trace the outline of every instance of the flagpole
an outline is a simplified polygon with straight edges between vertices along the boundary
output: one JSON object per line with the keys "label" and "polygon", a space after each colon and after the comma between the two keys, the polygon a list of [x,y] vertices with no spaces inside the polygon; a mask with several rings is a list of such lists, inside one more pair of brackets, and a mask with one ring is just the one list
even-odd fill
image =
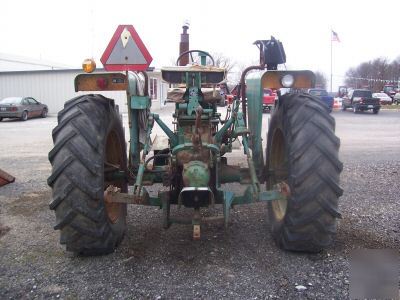
{"label": "flagpole", "polygon": [[331,28],[331,32],[330,37],[331,35],[330,42],[330,51],[331,49],[330,55],[331,53],[330,60],[330,72],[331,70],[330,75],[330,91],[332,94],[332,63],[333,59],[332,56],[333,52],[332,48],[333,50],[332,43],[332,30]]}

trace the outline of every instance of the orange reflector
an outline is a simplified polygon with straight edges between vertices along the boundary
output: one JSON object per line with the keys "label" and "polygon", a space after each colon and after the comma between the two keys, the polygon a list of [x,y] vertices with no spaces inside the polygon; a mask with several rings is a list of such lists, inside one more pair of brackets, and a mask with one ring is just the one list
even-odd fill
{"label": "orange reflector", "polygon": [[96,64],[94,60],[95,59],[85,59],[82,64],[83,71],[87,73],[92,73],[96,68]]}

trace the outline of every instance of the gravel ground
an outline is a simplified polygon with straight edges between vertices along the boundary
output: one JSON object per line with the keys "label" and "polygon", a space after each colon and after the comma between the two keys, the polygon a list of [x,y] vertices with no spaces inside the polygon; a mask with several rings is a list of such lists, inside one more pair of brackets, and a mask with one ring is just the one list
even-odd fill
{"label": "gravel ground", "polygon": [[[129,210],[127,235],[118,249],[111,255],[95,257],[81,257],[65,252],[58,243],[59,233],[52,229],[55,219],[52,211],[47,208],[52,193],[45,182],[51,170],[46,156],[51,147],[51,129],[56,125],[56,118],[37,119],[26,122],[8,121],[0,123],[0,167],[15,175],[17,179],[15,183],[0,188],[0,299],[33,298],[83,298],[102,299],[117,298],[164,299],[179,298],[294,299],[344,299],[349,297],[349,253],[355,248],[400,248],[400,212],[398,208],[400,189],[400,111],[381,111],[380,115],[364,114],[355,115],[349,112],[333,112],[337,122],[337,133],[342,142],[341,157],[344,162],[344,169],[341,178],[344,194],[339,202],[343,218],[339,223],[337,239],[333,247],[319,254],[301,254],[282,251],[275,246],[270,235],[266,211],[266,205],[262,203],[237,207],[232,213],[231,226],[225,231],[222,220],[209,221],[202,226],[202,240],[195,242],[191,239],[191,225],[174,225],[168,230],[162,230],[161,211],[155,208],[131,206]],[[182,209],[171,213],[184,217],[190,215],[191,211]],[[218,207],[205,213],[209,215],[220,214],[222,210]],[[295,285],[304,285],[306,289],[298,292]]]}

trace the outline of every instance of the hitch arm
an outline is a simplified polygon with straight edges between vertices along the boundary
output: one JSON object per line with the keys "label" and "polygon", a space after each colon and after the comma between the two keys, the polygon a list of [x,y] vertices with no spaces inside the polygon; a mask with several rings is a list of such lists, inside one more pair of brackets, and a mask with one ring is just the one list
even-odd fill
{"label": "hitch arm", "polygon": [[154,125],[154,119],[152,114],[150,114],[148,119],[146,136],[145,141],[145,143],[142,156],[138,168],[138,172],[136,177],[136,181],[134,185],[134,195],[140,196],[141,191],[144,172],[145,171],[146,157],[150,150],[151,146],[150,137],[152,129]]}

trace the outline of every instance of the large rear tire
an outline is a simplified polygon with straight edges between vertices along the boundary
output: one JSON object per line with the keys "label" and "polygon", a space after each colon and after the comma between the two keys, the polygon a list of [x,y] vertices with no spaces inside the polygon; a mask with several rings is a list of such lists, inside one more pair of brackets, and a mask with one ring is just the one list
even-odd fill
{"label": "large rear tire", "polygon": [[48,180],[48,184],[52,187],[53,197],[52,201],[49,205],[56,215],[56,224],[53,228],[60,230],[60,243],[65,244],[68,251],[86,255],[110,254],[123,238],[126,227],[126,204],[112,204],[104,202],[104,189],[109,185],[118,186],[123,192],[127,192],[127,183],[125,179],[110,181],[105,181],[105,174],[109,169],[125,171],[127,166],[126,157],[126,148],[122,124],[117,108],[112,100],[99,95],[84,95],[66,102],[64,108],[58,115],[58,124],[52,131],[54,147],[49,153],[49,159],[52,165],[52,173]]}
{"label": "large rear tire", "polygon": [[338,158],[338,152],[341,140],[334,135],[335,121],[324,104],[313,96],[306,94],[288,94],[281,98],[277,109],[271,119],[267,143],[267,188],[272,189],[280,186],[287,194],[287,199],[283,200],[270,202],[268,211],[271,224],[272,235],[278,246],[284,249],[295,251],[318,252],[332,244],[336,230],[337,218],[341,216],[338,210],[338,199],[342,194],[342,190],[339,185],[339,177],[343,167]]}

